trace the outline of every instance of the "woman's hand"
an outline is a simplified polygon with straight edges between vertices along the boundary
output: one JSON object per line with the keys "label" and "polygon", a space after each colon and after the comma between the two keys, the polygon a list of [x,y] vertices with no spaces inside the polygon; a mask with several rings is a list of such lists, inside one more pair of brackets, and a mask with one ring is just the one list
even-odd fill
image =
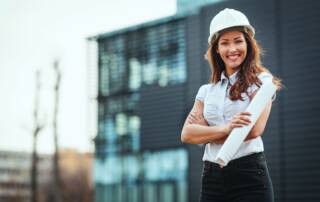
{"label": "woman's hand", "polygon": [[225,129],[227,134],[229,135],[234,128],[240,128],[244,126],[248,125],[252,122],[251,121],[249,117],[252,115],[248,112],[241,112],[233,116],[232,120],[227,124],[226,123]]}
{"label": "woman's hand", "polygon": [[[228,136],[234,128],[240,128],[244,126],[249,125],[251,122],[249,117],[252,115],[248,112],[241,112],[233,116],[232,120],[224,126],[224,131]],[[216,141],[214,142],[217,144],[223,144],[225,141],[227,137],[224,138]]]}
{"label": "woman's hand", "polygon": [[198,100],[196,100],[193,107],[191,111],[186,119],[181,132],[181,140],[183,143],[194,144],[206,144],[215,140],[221,139],[221,138],[226,136],[226,135],[223,130],[223,126],[208,126],[208,124],[203,115],[203,102]]}
{"label": "woman's hand", "polygon": [[208,126],[208,124],[206,120],[204,118],[202,114],[195,112],[190,112],[189,116],[187,118],[187,123],[190,124],[197,124],[205,126]]}

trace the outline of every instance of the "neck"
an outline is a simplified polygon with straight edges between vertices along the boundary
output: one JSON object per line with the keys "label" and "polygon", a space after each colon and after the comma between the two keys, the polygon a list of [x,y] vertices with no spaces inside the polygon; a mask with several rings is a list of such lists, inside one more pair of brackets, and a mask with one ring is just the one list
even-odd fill
{"label": "neck", "polygon": [[226,68],[226,72],[225,70],[226,74],[226,76],[230,77],[230,76],[239,70],[239,68],[235,69],[231,68]]}

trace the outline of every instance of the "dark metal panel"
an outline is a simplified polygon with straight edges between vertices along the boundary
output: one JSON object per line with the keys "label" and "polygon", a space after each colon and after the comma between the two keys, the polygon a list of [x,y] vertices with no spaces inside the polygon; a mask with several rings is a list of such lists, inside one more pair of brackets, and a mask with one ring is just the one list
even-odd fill
{"label": "dark metal panel", "polygon": [[320,173],[318,172],[320,168],[320,151],[319,146],[320,138],[319,134],[320,130],[320,124],[318,116],[320,109],[320,89],[318,84],[318,80],[320,59],[319,55],[320,51],[320,40],[319,36],[320,28],[319,24],[320,14],[320,1],[315,1],[283,0],[280,5],[282,22],[281,33],[282,31],[282,55],[283,73],[286,86],[285,97],[284,121],[285,135],[284,145],[286,173],[285,180],[286,194],[285,201],[320,201]]}
{"label": "dark metal panel", "polygon": [[141,98],[140,111],[139,113],[141,117],[141,150],[153,150],[166,148],[178,146],[181,146],[180,137],[181,128],[184,120],[184,102],[185,88],[183,84],[171,86],[164,87],[154,86],[143,87],[141,90]]}
{"label": "dark metal panel", "polygon": [[202,83],[201,78],[202,72],[205,68],[201,66],[201,59],[202,59],[201,55],[202,53],[200,41],[201,41],[201,19],[199,15],[194,15],[188,17],[186,21],[186,56],[187,62],[186,60],[187,68],[187,99],[186,108],[187,114],[192,107],[194,102],[194,98],[198,90]]}
{"label": "dark metal panel", "polygon": [[[187,72],[187,85],[186,92],[187,98],[184,107],[184,118],[188,115],[193,105],[196,94],[199,88],[203,84],[203,80],[202,78],[203,72],[208,70],[208,67],[201,64],[204,59],[203,55],[206,50],[202,49],[201,43],[203,31],[202,27],[204,23],[201,14],[197,15],[189,16],[186,21],[186,38]],[[199,201],[200,190],[201,186],[201,180],[202,158],[203,150],[201,146],[195,145],[183,145],[187,148],[188,154],[188,190],[187,194],[188,202],[195,202]]]}
{"label": "dark metal panel", "polygon": [[202,164],[203,146],[201,145],[189,145],[188,144],[187,149],[189,155],[188,162],[188,192],[187,194],[188,198],[188,202],[198,202],[199,200],[201,185],[201,178],[202,170],[203,162]]}

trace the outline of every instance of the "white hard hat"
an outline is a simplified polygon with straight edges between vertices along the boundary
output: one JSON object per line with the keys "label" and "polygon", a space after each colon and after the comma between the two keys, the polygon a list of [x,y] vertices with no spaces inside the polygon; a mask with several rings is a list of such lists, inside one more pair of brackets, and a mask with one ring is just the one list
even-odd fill
{"label": "white hard hat", "polygon": [[214,35],[218,34],[218,32],[227,28],[239,26],[243,26],[248,28],[252,33],[254,36],[255,32],[254,28],[250,25],[249,21],[245,15],[241,12],[237,10],[233,9],[225,8],[225,9],[221,11],[215,16],[213,18],[210,24],[210,34],[208,40],[209,45]]}

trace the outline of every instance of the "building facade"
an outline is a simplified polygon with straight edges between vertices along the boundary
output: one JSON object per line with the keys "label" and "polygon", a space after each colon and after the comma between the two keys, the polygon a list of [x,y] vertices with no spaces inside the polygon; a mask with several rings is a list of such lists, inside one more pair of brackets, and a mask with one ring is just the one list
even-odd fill
{"label": "building facade", "polygon": [[[60,182],[62,198],[63,201],[76,201],[91,202],[93,201],[92,170],[92,153],[79,153],[78,151],[69,149],[64,149],[59,151]],[[32,156],[30,153],[9,151],[0,151],[0,202],[31,202],[31,166]],[[50,202],[54,200],[54,192],[53,159],[52,155],[44,154],[39,154],[37,164],[38,171],[37,172],[37,201],[42,202]]]}
{"label": "building facade", "polygon": [[[172,109],[182,114],[183,104],[183,85],[186,81],[185,44],[184,20],[180,18],[174,18],[151,24],[135,31],[127,31],[117,34],[112,34],[108,37],[98,38],[99,60],[99,91],[98,102],[99,116],[98,120],[99,132],[95,139],[96,145],[95,177],[96,187],[96,201],[185,201],[187,165],[187,154],[185,149],[172,147],[165,150],[148,151],[148,139],[160,138],[155,133],[153,137],[143,136],[153,130],[143,117],[150,116],[150,121],[156,121],[166,131],[168,122],[164,120],[170,118],[175,121],[174,116],[170,116]],[[168,117],[158,116],[148,109],[154,108],[156,112],[161,106],[162,96],[169,96],[164,92],[159,92],[161,99],[157,99],[152,93],[158,89],[169,89],[173,92],[180,88],[180,98],[169,104],[171,108],[162,109],[170,113]],[[179,130],[179,124],[168,126],[173,128],[171,132]],[[173,109],[176,104],[180,105],[180,109]],[[105,171],[110,171],[102,176]]]}
{"label": "building facade", "polygon": [[[22,152],[4,151],[0,151],[0,201],[11,202],[29,202],[31,198],[31,184],[31,154],[29,153]],[[52,161],[51,156],[47,155],[40,155],[38,158],[38,182],[39,186],[46,184],[51,181],[52,173]],[[39,193],[38,196],[39,201],[44,201],[45,194]]]}
{"label": "building facade", "polygon": [[316,82],[319,62],[319,38],[317,34],[320,28],[318,24],[320,5],[317,1],[303,1],[293,0],[267,1],[239,0],[237,1],[226,1],[204,6],[195,13],[178,15],[120,30],[91,37],[90,41],[96,42],[98,50],[98,92],[97,96],[98,106],[98,128],[95,140],[95,154],[94,177],[96,202],[108,201],[115,202],[137,201],[141,202],[152,201],[160,202],[165,201],[189,202],[198,201],[200,186],[203,147],[199,145],[185,145],[180,142],[180,134],[183,123],[193,104],[195,95],[201,85],[208,82],[210,73],[208,65],[204,58],[207,47],[207,40],[210,21],[216,13],[226,7],[238,9],[246,14],[255,28],[257,41],[263,46],[265,54],[263,58],[264,65],[283,80],[285,87],[278,95],[273,107],[263,139],[275,190],[276,201],[320,201],[320,175],[318,171],[320,167],[320,151],[318,147],[320,126],[316,117],[319,107],[316,101],[320,98]]}
{"label": "building facade", "polygon": [[176,13],[179,14],[186,14],[190,15],[190,13],[197,13],[199,8],[206,5],[223,1],[224,0],[199,0],[195,1],[189,0],[176,0],[176,6],[177,8]]}

